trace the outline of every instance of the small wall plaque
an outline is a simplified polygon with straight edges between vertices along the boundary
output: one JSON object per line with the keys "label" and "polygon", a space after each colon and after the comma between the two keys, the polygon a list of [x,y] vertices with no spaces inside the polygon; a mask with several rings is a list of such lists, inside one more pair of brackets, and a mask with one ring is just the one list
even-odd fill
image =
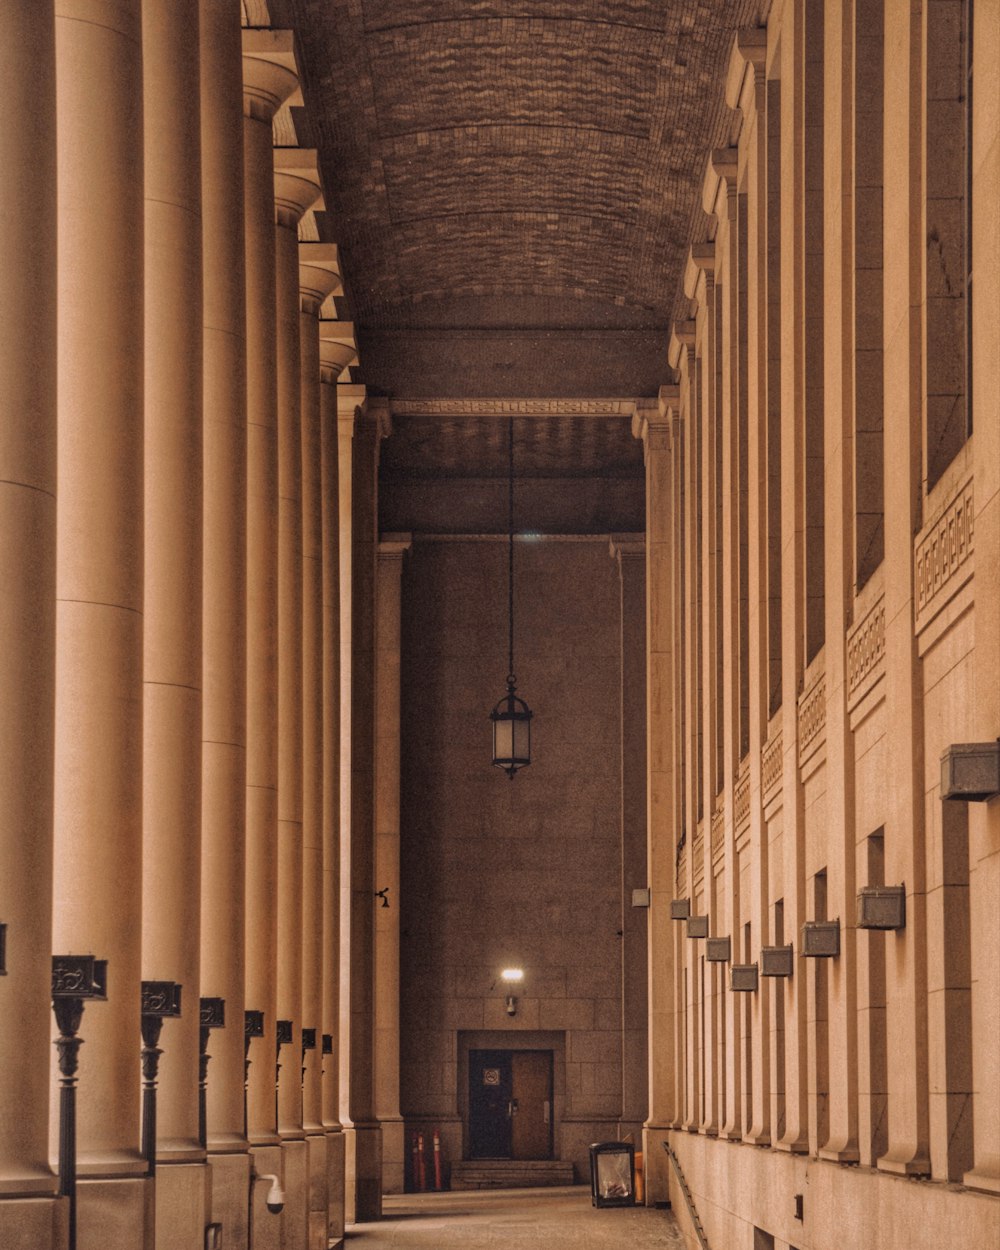
{"label": "small wall plaque", "polygon": [[1000,740],[991,742],[956,744],[950,745],[941,757],[941,796],[943,800],[972,801],[986,801],[1000,793]]}
{"label": "small wall plaque", "polygon": [[772,977],[788,977],[792,975],[793,969],[793,948],[790,944],[781,946],[765,947],[761,948],[760,969],[761,975]]}
{"label": "small wall plaque", "polygon": [[803,924],[801,953],[808,957],[835,957],[840,955],[840,918],[832,921],[813,921]]}
{"label": "small wall plaque", "polygon": [[893,930],[905,928],[905,886],[883,886],[881,887],[863,887],[859,892],[857,898],[857,926],[864,929]]}
{"label": "small wall plaque", "polygon": [[681,899],[672,899],[670,905],[670,915],[672,920],[687,920],[690,915],[690,900],[686,898]]}
{"label": "small wall plaque", "polygon": [[702,916],[690,916],[687,920],[687,938],[707,938],[708,932],[709,919],[707,915]]}
{"label": "small wall plaque", "polygon": [[731,942],[729,936],[723,937],[709,937],[706,942],[705,958],[709,962],[718,962],[729,963],[731,956]]}
{"label": "small wall plaque", "polygon": [[731,990],[738,992],[756,992],[758,988],[758,967],[756,963],[744,965],[731,965]]}

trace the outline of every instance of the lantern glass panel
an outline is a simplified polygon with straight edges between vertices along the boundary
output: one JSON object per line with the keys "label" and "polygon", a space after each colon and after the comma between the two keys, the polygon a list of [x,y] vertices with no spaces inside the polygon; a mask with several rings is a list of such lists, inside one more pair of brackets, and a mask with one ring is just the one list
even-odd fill
{"label": "lantern glass panel", "polygon": [[494,748],[493,753],[495,761],[505,761],[511,759],[513,744],[513,724],[512,720],[499,718],[494,721]]}

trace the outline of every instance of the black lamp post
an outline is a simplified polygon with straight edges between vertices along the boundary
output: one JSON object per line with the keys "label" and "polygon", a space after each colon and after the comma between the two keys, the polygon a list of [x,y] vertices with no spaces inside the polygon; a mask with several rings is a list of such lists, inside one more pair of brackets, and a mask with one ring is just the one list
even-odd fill
{"label": "black lamp post", "polygon": [[168,981],[142,981],[141,986],[141,1010],[140,1023],[143,1044],[141,1054],[143,1076],[142,1091],[142,1133],[141,1150],[146,1161],[149,1177],[155,1174],[157,1118],[157,1085],[159,1061],[162,1051],[158,1045],[164,1018],[178,1018],[181,1014],[181,985]]}
{"label": "black lamp post", "polygon": [[516,679],[514,671],[514,454],[513,450],[514,424],[512,416],[509,420],[508,439],[508,615],[509,636],[507,691],[489,714],[493,725],[493,744],[492,763],[505,771],[511,781],[517,771],[531,763],[531,725],[532,713],[525,701],[516,695]]}

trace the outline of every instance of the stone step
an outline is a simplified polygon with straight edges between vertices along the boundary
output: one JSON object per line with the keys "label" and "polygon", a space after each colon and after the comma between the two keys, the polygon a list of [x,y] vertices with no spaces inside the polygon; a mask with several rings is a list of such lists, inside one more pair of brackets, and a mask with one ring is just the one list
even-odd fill
{"label": "stone step", "polygon": [[573,1163],[554,1160],[526,1161],[504,1160],[472,1160],[453,1164],[451,1171],[451,1186],[453,1190],[515,1188],[525,1188],[572,1185],[574,1181]]}

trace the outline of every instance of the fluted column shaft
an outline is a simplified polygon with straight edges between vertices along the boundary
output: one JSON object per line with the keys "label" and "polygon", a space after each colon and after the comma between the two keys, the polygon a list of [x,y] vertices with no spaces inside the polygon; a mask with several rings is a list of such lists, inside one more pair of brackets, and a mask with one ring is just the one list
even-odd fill
{"label": "fluted column shaft", "polygon": [[[0,883],[0,923],[7,926],[7,975],[0,983],[0,1015],[18,1026],[0,1029],[0,1194],[51,1194],[55,1185],[48,1163],[48,1070],[45,1060],[54,1027],[48,1003],[51,982],[52,758],[54,728],[56,547],[56,206],[51,191],[56,175],[55,23],[52,0],[5,6],[0,72],[8,100],[0,127],[0,222],[0,378],[0,567],[0,791],[4,796],[5,817],[1,834],[4,868]],[[0,1205],[0,1242],[19,1217]],[[51,1223],[51,1205],[35,1202],[31,1208]]]}
{"label": "fluted column shaft", "polygon": [[[58,126],[59,314],[58,364],[59,410],[55,800],[54,943],[60,953],[86,952],[109,960],[108,1001],[87,1008],[82,1031],[87,1043],[81,1062],[77,1135],[79,1173],[123,1178],[141,1174],[137,1104],[139,1084],[142,762],[143,459],[143,213],[141,0],[58,0],[56,25]],[[133,1246],[141,1244],[141,1192],[119,1185],[114,1218],[101,1226],[103,1244],[116,1246],[115,1229],[131,1223]],[[81,1197],[79,1246],[90,1247],[97,1233],[89,1205]]]}
{"label": "fluted column shaft", "polygon": [[[143,51],[145,170],[145,557],[143,636],[143,826],[142,973],[145,980],[173,980],[182,986],[182,1016],[166,1025],[160,1039],[157,1154],[178,1161],[201,1157],[198,1136],[201,694],[202,380],[201,168],[200,164],[198,0],[143,0]],[[187,1208],[199,1228],[204,1212]],[[168,1212],[174,1226],[179,1212]]]}
{"label": "fluted column shaft", "polygon": [[243,229],[242,62],[239,0],[201,0],[201,109],[204,312],[204,369],[203,634],[201,987],[203,994],[225,1000],[226,1028],[212,1032],[207,1090],[207,1140],[210,1153],[242,1153],[246,1147],[243,1119],[244,1069],[244,943],[246,768],[246,302]]}
{"label": "fluted column shaft", "polygon": [[245,221],[247,326],[247,637],[246,1008],[264,1012],[264,1037],[251,1043],[248,1097],[248,1133],[252,1144],[276,1144],[275,1078],[277,983],[277,733],[278,727],[277,682],[278,611],[277,522],[278,507],[275,248],[273,169],[271,122],[276,107],[294,90],[297,81],[292,70],[263,55],[246,55],[247,46],[268,53],[278,42],[270,31],[244,33],[245,101],[244,105]]}

